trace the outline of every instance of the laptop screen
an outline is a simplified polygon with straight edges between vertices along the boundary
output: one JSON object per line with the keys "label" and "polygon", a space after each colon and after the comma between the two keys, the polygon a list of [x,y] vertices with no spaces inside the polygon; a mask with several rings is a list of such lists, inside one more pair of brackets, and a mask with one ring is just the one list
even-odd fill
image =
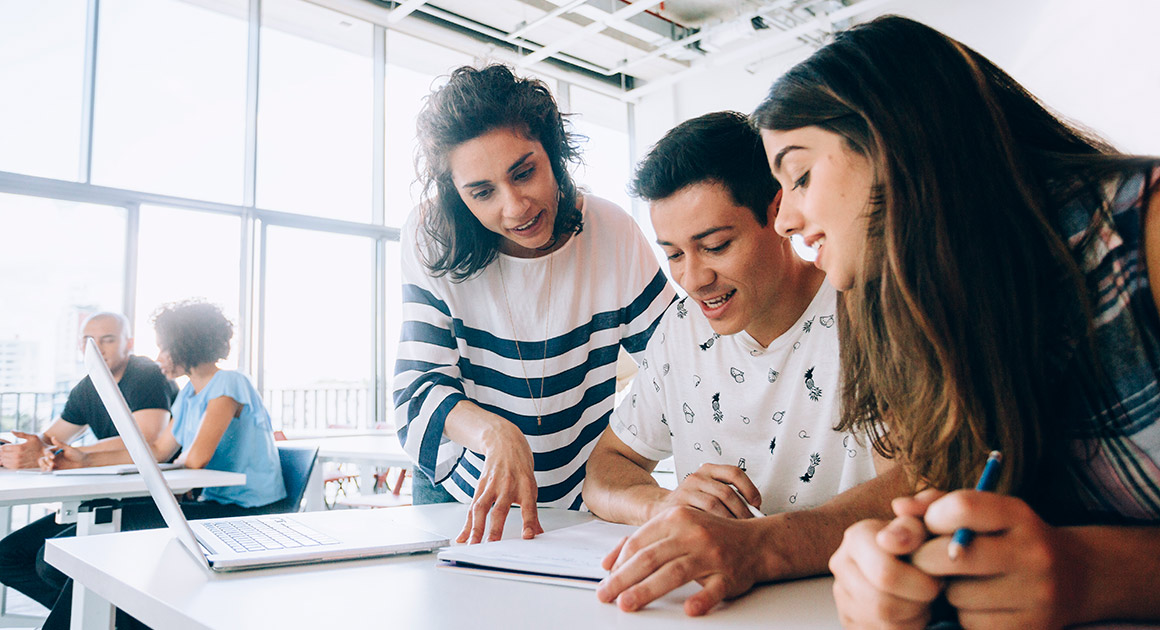
{"label": "laptop screen", "polygon": [[85,361],[86,369],[100,398],[119,433],[150,494],[169,528],[186,547],[208,567],[206,558],[175,498],[167,484],[150,448],[145,441],[118,386],[92,338],[87,338],[85,345]]}

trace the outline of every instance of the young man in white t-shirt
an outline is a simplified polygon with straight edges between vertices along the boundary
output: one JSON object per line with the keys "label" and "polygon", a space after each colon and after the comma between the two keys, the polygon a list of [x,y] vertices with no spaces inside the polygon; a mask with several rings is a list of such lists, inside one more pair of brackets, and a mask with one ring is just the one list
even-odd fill
{"label": "young man in white t-shirt", "polygon": [[[692,579],[705,587],[685,603],[688,614],[703,614],[724,597],[740,595],[757,582],[823,573],[847,526],[865,518],[890,517],[889,500],[907,490],[901,471],[891,470],[876,478],[872,453],[851,434],[837,432],[839,383],[836,296],[819,269],[798,257],[773,227],[779,188],[770,173],[760,136],[738,112],[718,112],[687,121],[669,132],[639,165],[633,184],[634,193],[650,202],[651,219],[674,279],[689,295],[669,307],[650,340],[633,384],[590,457],[583,494],[588,509],[607,520],[646,525],[605,559],[612,573],[597,592],[600,598],[632,611]],[[659,460],[673,455],[679,484],[672,492],[660,487],[650,474]]]}

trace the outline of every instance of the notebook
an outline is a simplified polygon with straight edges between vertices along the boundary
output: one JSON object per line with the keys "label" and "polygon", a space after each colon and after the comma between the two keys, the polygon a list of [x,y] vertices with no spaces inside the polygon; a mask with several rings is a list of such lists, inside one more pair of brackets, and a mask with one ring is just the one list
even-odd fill
{"label": "notebook", "polygon": [[531,539],[510,539],[465,546],[456,546],[440,551],[437,557],[444,567],[494,577],[591,589],[597,588],[600,581],[609,575],[600,562],[624,538],[638,529],[634,526],[594,520],[586,523],[550,531]]}
{"label": "notebook", "polygon": [[[52,471],[54,475],[120,475],[137,474],[138,470],[135,464],[121,464],[117,465],[97,466],[69,469],[61,469]],[[160,470],[169,470],[181,468],[179,465],[171,463],[160,463],[158,466]]]}
{"label": "notebook", "polygon": [[233,571],[424,552],[447,546],[450,542],[446,537],[399,523],[387,528],[365,528],[336,525],[333,531],[304,524],[291,515],[267,515],[190,521],[186,519],[163,476],[108,368],[92,339],[86,339],[85,368],[170,531],[200,561],[214,571]]}

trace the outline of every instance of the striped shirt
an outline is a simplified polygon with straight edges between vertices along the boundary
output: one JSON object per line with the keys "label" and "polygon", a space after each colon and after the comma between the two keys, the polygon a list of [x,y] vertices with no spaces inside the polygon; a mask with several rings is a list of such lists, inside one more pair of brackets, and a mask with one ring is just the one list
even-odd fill
{"label": "striped shirt", "polygon": [[469,400],[519,426],[533,451],[539,506],[579,509],[586,461],[613,410],[617,355],[621,346],[638,359],[659,319],[675,296],[646,240],[631,217],[610,202],[586,194],[583,207],[583,230],[554,253],[530,260],[501,254],[479,274],[457,284],[448,277],[432,277],[422,262],[417,213],[413,213],[402,232],[403,321],[395,371],[394,398],[399,438],[418,469],[463,503],[471,501],[485,457],[449,440],[444,434],[445,417],[460,400]]}
{"label": "striped shirt", "polygon": [[1074,444],[1076,461],[1070,481],[1077,504],[1057,509],[1066,521],[1081,523],[1160,522],[1160,410],[1160,322],[1148,279],[1144,250],[1143,223],[1150,185],[1155,192],[1160,176],[1160,167],[1151,172],[1128,173],[1105,183],[1100,201],[1080,198],[1063,207],[1055,219],[1057,230],[1069,240],[1091,295],[1096,352],[1109,388],[1086,388],[1101,394],[1085,396],[1068,405],[1077,413],[1080,434]]}

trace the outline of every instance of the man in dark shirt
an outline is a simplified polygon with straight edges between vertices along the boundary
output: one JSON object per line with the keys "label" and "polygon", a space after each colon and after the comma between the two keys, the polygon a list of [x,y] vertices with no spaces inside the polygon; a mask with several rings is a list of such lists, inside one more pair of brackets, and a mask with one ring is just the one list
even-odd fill
{"label": "man in dark shirt", "polygon": [[[131,355],[133,340],[130,334],[127,318],[117,313],[102,312],[89,316],[82,328],[82,339],[93,338],[119,386],[147,442],[153,441],[167,425],[170,417],[170,407],[177,393],[176,385],[164,377],[156,364],[145,358]],[[7,468],[36,468],[45,449],[56,441],[65,445],[89,427],[99,441],[80,448],[90,452],[125,448],[90,379],[86,376],[71,390],[60,418],[55,419],[40,435],[13,431],[22,443],[0,445],[0,466]],[[72,526],[56,524],[54,515],[49,515],[9,535],[0,542],[0,582],[19,591],[49,608],[56,599],[64,580],[55,569],[43,563],[42,551],[44,540],[61,534]]]}

